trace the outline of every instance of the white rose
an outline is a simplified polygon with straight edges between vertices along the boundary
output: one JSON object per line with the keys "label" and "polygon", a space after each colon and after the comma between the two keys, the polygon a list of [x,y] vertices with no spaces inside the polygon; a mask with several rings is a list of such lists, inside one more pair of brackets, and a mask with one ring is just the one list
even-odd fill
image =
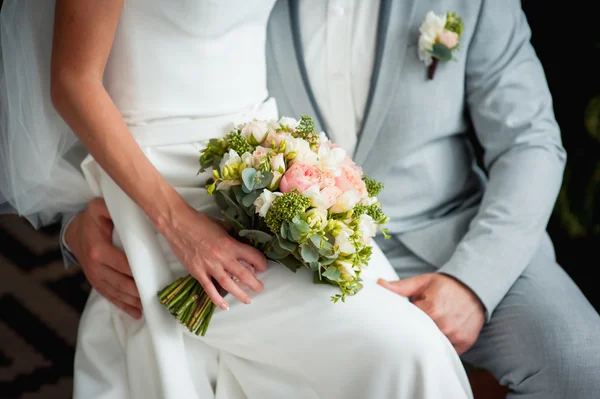
{"label": "white rose", "polygon": [[276,171],[282,173],[286,172],[286,165],[285,161],[284,156],[281,152],[275,156],[270,158],[270,162],[271,168],[272,171]]}
{"label": "white rose", "polygon": [[361,238],[360,240],[363,244],[368,245],[371,240],[371,238],[376,236],[377,230],[377,226],[372,217],[366,214],[362,214],[359,219],[358,226],[358,230],[361,234]]}
{"label": "white rose", "polygon": [[231,148],[228,153],[224,154],[224,155],[219,165],[222,177],[225,177],[225,168],[231,165],[236,172],[238,168],[242,161],[239,155]]}
{"label": "white rose", "polygon": [[256,208],[256,212],[262,217],[265,218],[269,209],[276,197],[284,195],[279,192],[272,192],[266,189],[265,188],[259,196],[254,202]]}
{"label": "white rose", "polygon": [[256,147],[252,155],[252,163],[254,167],[258,167],[265,159],[268,155],[270,151],[269,149],[264,147],[259,146],[257,147]]}
{"label": "white rose", "polygon": [[253,121],[247,123],[242,129],[241,134],[253,145],[257,145],[263,142],[267,136],[269,130],[266,122],[260,121]]}
{"label": "white rose", "polygon": [[335,238],[335,244],[339,249],[341,253],[347,254],[351,254],[355,253],[356,249],[350,240],[350,239],[354,233],[351,229],[344,225],[341,230],[339,234]]}
{"label": "white rose", "polygon": [[338,269],[342,275],[347,275],[353,277],[357,276],[356,275],[352,264],[348,262],[347,262],[340,261],[336,262],[336,267],[337,265]]}
{"label": "white rose", "polygon": [[253,167],[253,156],[251,153],[247,152],[245,152],[241,157],[242,162],[248,167]]}
{"label": "white rose", "polygon": [[331,213],[343,213],[348,211],[354,208],[354,207],[361,199],[359,192],[356,190],[352,190],[344,192],[338,199],[336,203],[331,207]]}
{"label": "white rose", "polygon": [[279,121],[279,125],[280,125],[282,129],[285,126],[289,127],[292,131],[293,130],[297,127],[299,123],[296,119],[288,117],[282,117]]}
{"label": "white rose", "polygon": [[286,143],[285,156],[292,152],[296,153],[293,162],[299,162],[314,165],[318,165],[318,156],[315,152],[311,150],[309,143],[305,140],[299,138],[295,138],[290,136],[285,138]]}
{"label": "white rose", "polygon": [[432,63],[432,56],[430,52],[437,39],[438,35],[444,30],[446,23],[446,15],[440,16],[436,15],[434,12],[430,11],[426,16],[424,21],[419,30],[420,31],[419,44],[419,58],[424,62],[427,67]]}
{"label": "white rose", "polygon": [[341,172],[339,166],[344,160],[346,156],[346,151],[339,147],[331,148],[327,145],[322,145],[319,147],[318,154],[319,166],[322,171],[326,171],[330,172],[334,176],[338,176]]}

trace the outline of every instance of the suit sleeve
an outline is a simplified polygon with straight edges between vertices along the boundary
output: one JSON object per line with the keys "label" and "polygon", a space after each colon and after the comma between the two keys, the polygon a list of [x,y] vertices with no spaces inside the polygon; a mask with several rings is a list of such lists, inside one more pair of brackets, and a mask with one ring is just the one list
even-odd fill
{"label": "suit sleeve", "polygon": [[488,320],[495,308],[527,266],[538,247],[544,233],[561,185],[567,155],[562,145],[560,131],[554,116],[551,97],[542,67],[530,42],[531,32],[518,0],[483,0],[478,21],[467,53],[465,85],[467,103],[477,136],[484,150],[484,162],[489,178],[479,211],[450,259],[440,270],[464,283],[478,295],[486,308]]}

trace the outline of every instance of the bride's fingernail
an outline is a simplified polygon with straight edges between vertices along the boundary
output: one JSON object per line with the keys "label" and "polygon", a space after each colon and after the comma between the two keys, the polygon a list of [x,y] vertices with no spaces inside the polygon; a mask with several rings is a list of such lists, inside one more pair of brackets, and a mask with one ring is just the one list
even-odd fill
{"label": "bride's fingernail", "polygon": [[245,303],[247,304],[251,304],[252,302],[252,298],[249,297],[245,299]]}
{"label": "bride's fingernail", "polygon": [[225,311],[229,310],[229,305],[227,303],[223,302],[220,306],[221,309]]}

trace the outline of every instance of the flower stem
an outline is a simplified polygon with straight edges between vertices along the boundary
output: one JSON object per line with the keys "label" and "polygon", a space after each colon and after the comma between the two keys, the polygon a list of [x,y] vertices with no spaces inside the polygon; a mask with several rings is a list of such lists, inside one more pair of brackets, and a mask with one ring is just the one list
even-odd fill
{"label": "flower stem", "polygon": [[182,281],[185,278],[181,277],[180,278],[176,280],[168,286],[158,293],[159,297],[159,298],[162,302],[164,298],[170,294]]}
{"label": "flower stem", "polygon": [[192,278],[192,277],[193,276],[189,275],[188,276],[166,295],[161,301],[161,303],[165,304],[171,300],[177,293],[179,293]]}
{"label": "flower stem", "polygon": [[432,80],[434,78],[439,59],[435,57],[433,57],[432,62],[428,68],[428,76],[429,80]]}

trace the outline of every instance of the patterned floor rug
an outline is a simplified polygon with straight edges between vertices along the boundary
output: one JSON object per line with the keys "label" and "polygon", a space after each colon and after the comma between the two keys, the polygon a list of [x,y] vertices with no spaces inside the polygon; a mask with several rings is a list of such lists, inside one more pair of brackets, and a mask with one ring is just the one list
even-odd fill
{"label": "patterned floor rug", "polygon": [[26,221],[14,216],[0,216],[0,398],[45,399],[66,399],[72,397],[73,360],[78,322],[90,288],[81,270],[65,271],[58,244],[59,225],[36,231]]}

